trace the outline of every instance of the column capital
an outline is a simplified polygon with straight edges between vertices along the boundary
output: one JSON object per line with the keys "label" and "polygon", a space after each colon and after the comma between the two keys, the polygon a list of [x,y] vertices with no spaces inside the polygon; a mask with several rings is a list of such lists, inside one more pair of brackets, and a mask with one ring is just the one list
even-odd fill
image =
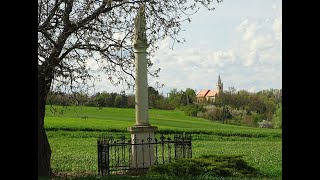
{"label": "column capital", "polygon": [[149,44],[145,41],[138,41],[133,44],[134,49],[138,52],[146,52],[146,50],[149,46]]}

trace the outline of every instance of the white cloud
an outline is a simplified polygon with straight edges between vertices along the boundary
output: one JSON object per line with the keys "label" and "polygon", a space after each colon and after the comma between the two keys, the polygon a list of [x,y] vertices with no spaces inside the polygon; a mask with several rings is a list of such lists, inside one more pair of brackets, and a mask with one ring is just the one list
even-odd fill
{"label": "white cloud", "polygon": [[278,41],[281,41],[282,39],[282,16],[275,18],[274,22],[273,23],[272,28],[275,34]]}
{"label": "white cloud", "polygon": [[237,29],[243,34],[242,39],[245,41],[249,41],[253,39],[255,35],[257,28],[256,24],[251,22],[250,23],[248,19],[245,19],[239,26]]}
{"label": "white cloud", "polygon": [[265,61],[269,61],[265,58],[267,57],[274,60],[276,58],[272,58],[272,55],[276,56],[277,54],[279,60],[281,60],[281,55],[279,56],[279,52],[281,52],[281,20],[281,16],[277,17],[253,20],[246,19],[241,22],[237,28],[235,28],[241,38],[235,40],[235,50],[239,57],[242,61],[245,66],[250,66],[256,63],[265,63]]}

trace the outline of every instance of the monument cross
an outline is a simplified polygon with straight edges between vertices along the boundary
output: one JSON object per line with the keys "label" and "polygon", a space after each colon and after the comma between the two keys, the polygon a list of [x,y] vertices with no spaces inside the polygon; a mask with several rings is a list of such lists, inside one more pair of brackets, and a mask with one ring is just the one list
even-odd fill
{"label": "monument cross", "polygon": [[155,161],[154,154],[154,145],[149,143],[154,143],[154,133],[158,128],[155,126],[151,126],[149,122],[148,109],[148,102],[147,61],[146,57],[148,45],[146,35],[146,27],[145,10],[145,6],[141,5],[137,14],[135,21],[134,27],[135,27],[133,43],[135,58],[135,73],[136,71],[135,79],[135,106],[136,122],[134,126],[127,129],[131,134],[131,142],[135,144],[132,145],[132,158],[130,164],[130,169],[140,169],[141,173],[145,173],[149,167],[153,165]]}

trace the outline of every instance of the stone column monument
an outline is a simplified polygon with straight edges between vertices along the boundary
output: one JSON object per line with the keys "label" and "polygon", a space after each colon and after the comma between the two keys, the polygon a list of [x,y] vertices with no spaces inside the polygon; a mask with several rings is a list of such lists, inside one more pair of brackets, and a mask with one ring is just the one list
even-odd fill
{"label": "stone column monument", "polygon": [[146,35],[145,5],[141,5],[135,19],[135,27],[133,44],[135,56],[135,69],[136,73],[135,78],[135,106],[136,122],[134,126],[127,129],[131,134],[131,142],[139,145],[132,145],[132,156],[130,164],[130,168],[135,169],[139,169],[139,172],[146,172],[149,167],[153,165],[155,160],[154,155],[154,145],[148,144],[154,142],[154,133],[158,128],[155,126],[151,126],[149,122],[148,109],[148,98],[147,65],[147,60],[146,58],[148,45]]}

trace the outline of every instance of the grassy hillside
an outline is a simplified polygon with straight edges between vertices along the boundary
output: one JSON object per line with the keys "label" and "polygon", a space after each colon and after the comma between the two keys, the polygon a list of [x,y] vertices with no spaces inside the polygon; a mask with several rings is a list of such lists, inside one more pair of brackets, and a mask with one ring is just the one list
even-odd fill
{"label": "grassy hillside", "polygon": [[[193,157],[198,157],[205,154],[232,155],[243,155],[248,164],[260,170],[269,179],[281,179],[282,171],[282,139],[281,141],[282,131],[278,129],[266,129],[246,127],[222,124],[209,121],[204,119],[188,117],[183,112],[179,111],[155,110],[149,109],[150,123],[158,127],[160,132],[168,133],[181,132],[189,132],[193,133]],[[97,173],[97,155],[96,140],[99,135],[109,133],[116,136],[122,134],[128,136],[127,127],[133,126],[135,122],[135,113],[134,109],[107,108],[99,109],[92,107],[69,107],[65,108],[54,106],[60,112],[63,108],[64,114],[50,112],[51,107],[47,105],[45,121],[45,126],[51,147],[52,151],[52,167],[55,172],[64,172],[77,174],[82,173]],[[85,116],[88,118],[80,118]]]}
{"label": "grassy hillside", "polygon": [[[47,105],[45,123],[45,128],[49,130],[77,130],[100,131],[117,131],[126,132],[127,127],[133,126],[135,123],[135,109],[117,108],[104,108],[100,109],[93,107],[67,107],[65,108],[54,106],[59,113],[62,109],[65,112],[61,115],[58,113],[52,113],[52,107],[48,106]],[[281,130],[277,129],[265,129],[241,126],[229,125],[219,123],[215,123],[205,119],[186,116],[183,111],[173,110],[165,110],[149,109],[149,121],[154,126],[158,126],[160,131],[174,130],[177,131],[187,131],[195,133],[212,134],[227,136],[245,136],[264,137],[268,136],[273,137],[281,137]]]}

